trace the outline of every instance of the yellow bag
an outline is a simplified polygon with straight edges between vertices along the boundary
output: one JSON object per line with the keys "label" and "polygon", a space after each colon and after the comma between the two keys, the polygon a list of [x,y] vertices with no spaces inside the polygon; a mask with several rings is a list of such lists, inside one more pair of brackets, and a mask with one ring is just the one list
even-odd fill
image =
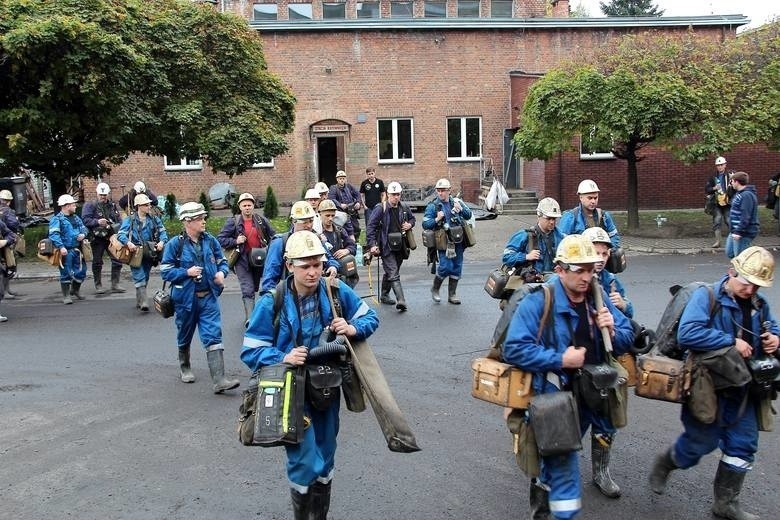
{"label": "yellow bag", "polygon": [[119,242],[116,234],[110,236],[108,248],[109,254],[118,262],[125,264],[129,264],[133,255],[128,248]]}
{"label": "yellow bag", "polygon": [[81,243],[81,250],[85,261],[90,262],[93,260],[93,253],[92,249],[91,244],[88,240],[84,239]]}

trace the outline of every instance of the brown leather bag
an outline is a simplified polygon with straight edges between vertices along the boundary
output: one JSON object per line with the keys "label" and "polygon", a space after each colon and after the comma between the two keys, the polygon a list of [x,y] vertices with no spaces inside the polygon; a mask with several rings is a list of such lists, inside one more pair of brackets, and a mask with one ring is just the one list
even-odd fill
{"label": "brown leather bag", "polygon": [[687,396],[685,389],[689,387],[689,372],[685,369],[683,360],[678,360],[652,352],[637,357],[637,377],[635,392],[637,396],[658,400],[680,403],[684,402]]}
{"label": "brown leather bag", "polygon": [[134,256],[127,246],[123,245],[118,239],[116,234],[110,236],[108,248],[109,254],[118,262],[125,264],[129,264]]}
{"label": "brown leather bag", "polygon": [[512,365],[488,358],[477,358],[472,361],[472,371],[473,375],[471,395],[476,398],[506,407],[520,409],[528,408],[533,393],[532,386],[533,373],[522,370]]}

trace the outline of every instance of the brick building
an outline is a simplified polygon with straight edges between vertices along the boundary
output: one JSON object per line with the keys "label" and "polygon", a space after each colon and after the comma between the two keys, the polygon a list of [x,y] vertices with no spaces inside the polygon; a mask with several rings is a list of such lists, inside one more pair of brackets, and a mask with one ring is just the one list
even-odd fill
{"label": "brick building", "polygon": [[[692,28],[705,38],[730,39],[747,19],[740,15],[654,18],[569,18],[567,0],[383,0],[372,2],[314,0],[310,2],[222,0],[216,8],[243,16],[262,38],[268,67],[291,88],[297,99],[294,130],[289,136],[289,152],[232,179],[238,190],[262,195],[271,183],[280,201],[297,200],[303,188],[321,180],[332,185],[337,169],[347,170],[349,183],[359,184],[367,166],[376,166],[378,177],[420,187],[434,184],[439,177],[449,177],[466,198],[475,201],[480,180],[488,171],[505,178],[507,186],[534,190],[538,196],[555,196],[565,207],[575,204],[576,185],[584,178],[594,178],[603,191],[602,204],[609,209],[626,209],[626,163],[601,154],[564,153],[551,162],[512,160],[511,139],[526,92],[535,79],[560,62],[626,33],[652,29],[681,32]],[[639,167],[640,209],[702,206],[704,181],[714,168],[709,162],[687,167],[663,151],[648,149]],[[108,180],[112,187],[144,179],[157,194],[175,193],[179,199],[193,199],[214,183],[229,180],[207,169],[195,158],[169,158],[135,155],[114,171]],[[744,147],[726,154],[732,167],[750,172],[760,187],[780,165],[780,154],[772,154],[760,147]],[[672,182],[675,189],[655,190]]]}

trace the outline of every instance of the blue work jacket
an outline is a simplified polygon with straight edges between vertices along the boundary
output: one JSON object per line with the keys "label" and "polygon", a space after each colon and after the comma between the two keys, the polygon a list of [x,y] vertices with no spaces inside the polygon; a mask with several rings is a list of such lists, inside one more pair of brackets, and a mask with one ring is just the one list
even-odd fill
{"label": "blue work jacket", "polygon": [[68,249],[78,248],[80,244],[76,237],[80,234],[87,235],[88,231],[80,217],[74,214],[70,218],[65,216],[60,212],[50,219],[49,226],[49,237],[57,248],[64,247]]}
{"label": "blue work jacket", "polygon": [[159,217],[148,214],[143,226],[136,213],[132,215],[124,218],[117,236],[117,240],[124,245],[130,242],[137,246],[141,246],[144,241],[167,242],[168,238],[167,231]]}
{"label": "blue work jacket", "polygon": [[[552,241],[552,249],[549,249],[547,243],[537,225],[533,229],[536,233],[536,243],[541,255],[539,259],[533,262],[534,267],[539,273],[552,271],[554,266],[554,260],[557,248],[563,238],[562,233],[556,228],[549,234]],[[526,262],[526,258],[530,236],[528,230],[520,230],[513,235],[508,242],[503,251],[502,260],[503,264],[510,267],[522,267]]]}
{"label": "blue work jacket", "polygon": [[[580,203],[578,206],[570,210],[565,211],[557,225],[557,227],[564,236],[572,234],[580,234],[589,227],[586,222],[584,209]],[[596,208],[593,213],[593,219],[597,226],[605,230],[610,238],[613,247],[619,247],[621,242],[619,233],[612,217],[609,212]],[[598,213],[601,212],[601,222],[599,222]]]}

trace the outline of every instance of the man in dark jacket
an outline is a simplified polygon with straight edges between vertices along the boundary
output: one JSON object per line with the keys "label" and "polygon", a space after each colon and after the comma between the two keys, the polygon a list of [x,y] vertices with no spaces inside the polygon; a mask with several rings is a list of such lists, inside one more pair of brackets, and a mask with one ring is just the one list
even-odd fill
{"label": "man in dark jacket", "polygon": [[726,254],[729,259],[734,258],[751,245],[759,231],[758,208],[758,201],[755,186],[749,184],[749,175],[744,172],[737,172],[732,175],[731,184],[735,192],[731,205],[729,217],[730,234],[728,236],[726,244]]}

